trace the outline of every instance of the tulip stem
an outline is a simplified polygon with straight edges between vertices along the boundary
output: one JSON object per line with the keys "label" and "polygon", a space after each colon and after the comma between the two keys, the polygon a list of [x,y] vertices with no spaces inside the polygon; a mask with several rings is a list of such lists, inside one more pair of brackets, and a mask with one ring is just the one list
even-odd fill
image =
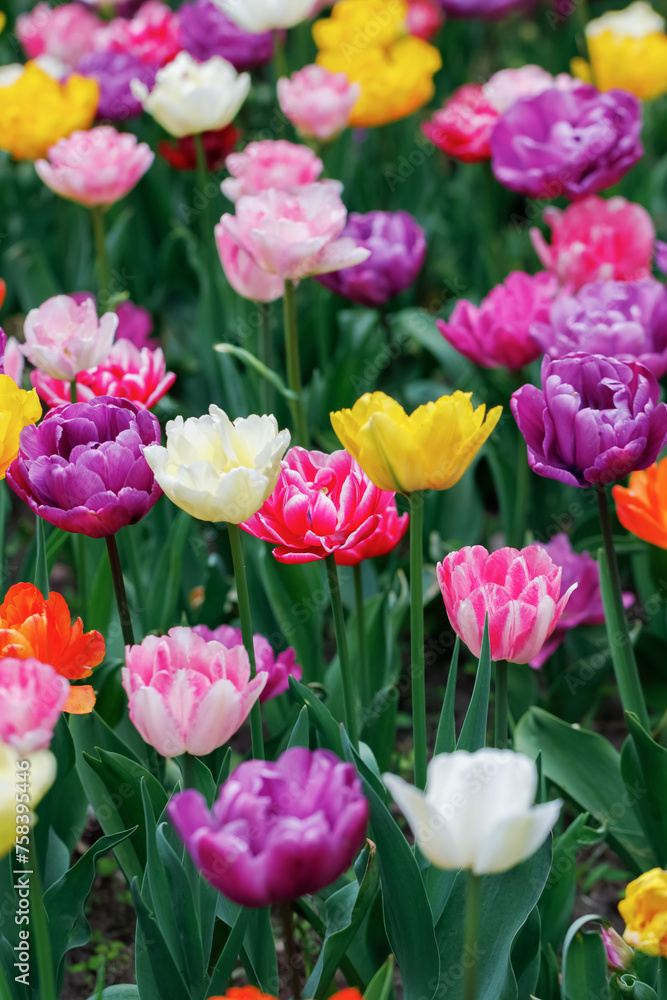
{"label": "tulip stem", "polygon": [[196,778],[196,769],[195,756],[185,751],[178,759],[183,781],[183,789],[197,789]]}
{"label": "tulip stem", "polygon": [[[630,638],[623,601],[619,571],[614,544],[612,526],[605,485],[597,483],[596,488],[608,575],[604,573],[604,567],[600,566],[600,573],[608,639],[621,702],[624,710],[635,713],[643,727],[650,733],[650,723],[632,644]],[[612,606],[608,612],[605,599],[605,576],[608,579],[611,591],[610,597]]]}
{"label": "tulip stem", "polygon": [[495,663],[495,696],[494,719],[494,746],[499,749],[506,749],[508,744],[508,666],[506,660],[500,660]]}
{"label": "tulip stem", "polygon": [[119,616],[123,637],[124,644],[132,646],[135,644],[130,612],[124,583],[123,574],[115,534],[106,536],[106,541]]}
{"label": "tulip stem", "polygon": [[285,952],[289,970],[290,983],[293,995],[293,1000],[300,1000],[301,994],[301,984],[299,970],[299,959],[294,936],[294,926],[291,902],[283,902],[279,908],[280,916],[283,929]]}
{"label": "tulip stem", "polygon": [[423,531],[424,497],[422,491],[415,491],[409,495],[410,509],[410,602],[412,707],[413,731],[414,776],[416,788],[425,789],[427,772],[426,700],[425,689],[424,628],[422,567],[423,561]]}
{"label": "tulip stem", "polygon": [[[273,335],[271,320],[270,305],[266,303],[259,303],[258,307],[260,312],[261,321],[259,341],[259,359],[266,368],[272,371],[274,366]],[[261,395],[261,404],[263,413],[270,414],[274,412],[275,396],[273,385],[266,379],[262,378],[260,391]]]}
{"label": "tulip stem", "polygon": [[482,878],[470,871],[466,896],[464,931],[464,943],[462,961],[464,972],[464,1000],[476,1000],[476,965],[477,943],[479,927],[479,919],[481,907],[481,896]]}
{"label": "tulip stem", "polygon": [[368,662],[366,644],[365,613],[363,590],[362,563],[357,563],[353,568],[358,645],[359,670],[361,681],[361,690],[362,702],[365,707],[370,703],[372,694],[370,680],[368,673]]}
{"label": "tulip stem", "polygon": [[354,684],[349,656],[338,573],[334,553],[325,556],[325,561],[330,592],[333,617],[341,674],[345,725],[351,742],[356,749],[358,745],[357,720]]}
{"label": "tulip stem", "polygon": [[105,226],[102,206],[92,206],[91,210],[94,238],[95,252],[99,291],[98,298],[98,308],[102,310],[104,298],[108,303],[111,293],[111,272],[106,247],[106,241]]}
{"label": "tulip stem", "polygon": [[31,922],[34,932],[36,957],[41,1000],[56,1000],[56,993],[54,983],[52,954],[47,914],[44,906],[42,889],[38,869],[37,851],[32,833],[30,839],[30,854],[32,865],[30,881],[31,913]]}
{"label": "tulip stem", "polygon": [[76,376],[70,382],[70,403],[78,403],[77,387]]}
{"label": "tulip stem", "polygon": [[[228,523],[228,532],[232,555],[232,559],[237,591],[237,598],[243,642],[249,657],[250,664],[251,678],[256,676],[256,667],[250,602],[240,529],[237,524]],[[265,755],[260,704],[258,698],[253,705],[250,714],[252,752],[254,759],[263,759]]]}
{"label": "tulip stem", "polygon": [[284,34],[282,29],[273,29],[274,66],[276,77],[276,81],[282,77],[288,76],[288,71],[286,59],[284,40]]}
{"label": "tulip stem", "polygon": [[298,336],[297,315],[294,285],[292,280],[286,279],[284,285],[283,314],[288,385],[297,398],[290,401],[290,405],[296,440],[294,443],[305,448],[309,448],[309,437],[307,421],[303,403]]}

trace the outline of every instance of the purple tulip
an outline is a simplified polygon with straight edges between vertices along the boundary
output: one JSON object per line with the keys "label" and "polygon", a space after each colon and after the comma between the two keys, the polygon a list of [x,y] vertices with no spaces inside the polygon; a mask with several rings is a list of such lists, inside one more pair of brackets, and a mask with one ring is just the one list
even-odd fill
{"label": "purple tulip", "polygon": [[130,81],[137,78],[150,89],[153,87],[158,66],[143,63],[138,56],[128,52],[100,51],[88,54],[79,63],[76,70],[78,74],[95,79],[101,87],[97,114],[99,118],[115,121],[121,121],[141,115],[143,110],[141,103],[135,98],[130,89]]}
{"label": "purple tulip", "polygon": [[351,213],[340,236],[353,239],[356,245],[370,250],[371,254],[365,261],[352,267],[316,276],[316,280],[336,294],[360,305],[374,307],[382,305],[408,287],[415,279],[423,264],[426,251],[426,241],[424,231],[409,213],[402,211],[391,212],[373,211],[366,214]]}
{"label": "purple tulip", "polygon": [[50,410],[38,426],[27,427],[21,432],[18,456],[7,471],[7,481],[16,494],[27,503],[36,514],[55,526],[91,537],[105,537],[139,520],[150,510],[162,493],[143,455],[143,446],[161,443],[160,422],[147,410],[140,410],[131,400],[101,395],[87,402],[62,405]]}
{"label": "purple tulip", "polygon": [[182,4],[178,12],[181,44],[183,48],[199,61],[205,61],[214,56],[220,56],[231,62],[238,71],[247,71],[269,62],[273,56],[273,41],[271,32],[264,32],[256,34],[245,31],[228,18],[212,0],[196,0]]}
{"label": "purple tulip", "polygon": [[627,363],[600,355],[577,353],[555,360],[544,357],[541,370],[542,390],[528,383],[512,394],[511,410],[527,445],[529,466],[539,475],[578,487],[617,482],[633,471],[648,468],[656,459],[667,439],[667,405],[660,402],[660,388],[653,374],[639,362]]}
{"label": "purple tulip", "polygon": [[[269,641],[257,632],[253,637],[257,673],[265,672],[268,676],[265,686],[260,695],[259,701],[263,703],[288,690],[290,675],[300,682],[302,676],[302,667],[296,664],[296,652],[291,646],[276,656]],[[213,630],[204,625],[195,625],[192,630],[207,641],[217,641],[228,649],[243,645],[242,630],[229,625],[224,624]]]}
{"label": "purple tulip", "polygon": [[[586,552],[578,553],[573,550],[567,534],[559,533],[548,543],[542,546],[548,553],[554,563],[562,568],[561,585],[561,592],[565,594],[575,582],[578,586],[571,593],[565,609],[554,630],[537,655],[529,663],[534,668],[540,668],[563,642],[567,631],[580,625],[604,624],[605,619],[599,580],[599,564]],[[631,606],[635,599],[633,593],[623,593],[623,603],[626,608]]]}
{"label": "purple tulip", "polygon": [[203,876],[227,897],[246,907],[264,907],[314,893],[336,881],[349,868],[364,841],[369,809],[354,767],[327,751],[294,747],[284,752],[276,762],[252,760],[241,763],[220,789],[218,798],[210,812],[201,793],[190,789],[174,796],[167,807],[170,819]]}
{"label": "purple tulip", "polygon": [[663,273],[667,275],[667,242],[660,241],[656,240],[654,249],[655,255],[655,261],[657,266]]}
{"label": "purple tulip", "polygon": [[605,355],[625,362],[640,361],[659,379],[667,370],[667,289],[660,282],[650,279],[626,282],[609,280],[584,285],[576,295],[563,294],[554,301],[546,321],[538,321],[531,325],[530,331],[544,353],[554,359],[575,352]]}
{"label": "purple tulip", "polygon": [[508,188],[536,198],[552,198],[562,195],[575,200],[616,184],[642,156],[641,131],[641,101],[628,91],[614,89],[601,93],[590,84],[566,89],[552,88],[534,96],[518,100],[498,121],[491,136],[492,168],[496,179]]}

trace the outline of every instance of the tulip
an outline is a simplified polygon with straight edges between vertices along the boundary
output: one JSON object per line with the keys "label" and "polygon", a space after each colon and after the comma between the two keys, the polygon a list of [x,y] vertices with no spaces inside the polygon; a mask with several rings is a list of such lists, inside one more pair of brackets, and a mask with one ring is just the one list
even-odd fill
{"label": "tulip", "polygon": [[409,0],[409,6],[407,16],[406,26],[409,34],[428,41],[437,34],[444,22],[445,17],[437,0]]}
{"label": "tulip", "polygon": [[282,297],[284,292],[284,282],[280,276],[269,274],[257,266],[251,256],[238,244],[219,222],[215,227],[215,238],[222,266],[226,277],[233,289],[241,296],[255,302],[272,302]]}
{"label": "tulip", "polygon": [[361,84],[350,82],[344,73],[333,73],[321,66],[308,64],[289,78],[280,78],[277,82],[277,91],[280,108],[301,135],[329,142],[348,126],[351,112],[361,93]]}
{"label": "tulip", "polygon": [[70,70],[76,69],[80,60],[95,48],[95,36],[102,24],[98,17],[77,3],[63,3],[53,8],[47,2],[39,2],[29,12],[21,14],[16,18],[16,34],[29,59],[35,59],[45,54],[65,64]]}
{"label": "tulip", "polygon": [[[373,485],[354,459],[345,451],[337,451],[330,455],[295,447],[287,453],[275,489],[257,513],[241,525],[245,531],[274,545],[273,553],[280,563],[302,563],[320,560],[333,553],[337,563],[350,565],[357,561],[356,556],[364,542],[370,543],[376,532],[386,539],[385,525],[388,521],[400,538],[407,528],[408,516],[398,519],[393,492],[386,492]],[[380,548],[381,543],[379,538],[375,544]],[[349,549],[351,558],[345,559]]]}
{"label": "tulip", "polygon": [[215,0],[220,9],[237,25],[246,31],[257,34],[268,31],[293,27],[310,17],[316,0],[245,0],[241,3],[237,0]]}
{"label": "tulip", "polygon": [[[289,676],[293,677],[299,682],[302,677],[302,667],[296,664],[296,652],[291,646],[276,656],[268,640],[260,634],[256,633],[253,638],[257,674],[266,675],[266,682],[259,698],[261,704],[289,690]],[[224,624],[213,630],[204,625],[193,626],[193,631],[208,642],[214,641],[220,643],[226,648],[230,650],[243,645],[242,629]]]}
{"label": "tulip", "polygon": [[30,791],[25,793],[29,799],[29,809],[25,816],[25,825],[33,825],[35,821],[34,809],[53,784],[56,776],[57,764],[55,756],[48,750],[40,750],[23,756],[29,767],[24,771],[17,767],[17,756],[15,748],[0,742],[0,858],[4,857],[17,845],[16,799],[23,794],[20,789],[23,773]]}
{"label": "tulip", "polygon": [[667,458],[644,470],[631,472],[627,488],[616,484],[612,491],[618,519],[623,526],[644,541],[662,548],[667,548],[667,508],[664,500],[667,488]]}
{"label": "tulip", "polygon": [[205,61],[215,55],[221,56],[232,64],[238,72],[244,72],[265,64],[272,59],[274,51],[272,32],[251,33],[238,26],[232,19],[227,16],[213,0],[195,0],[181,4],[177,12],[182,47],[199,61]]}
{"label": "tulip", "polygon": [[611,926],[607,927],[601,926],[600,931],[606,954],[608,967],[613,971],[621,972],[628,968],[634,962],[634,951],[623,940],[621,936]]}
{"label": "tulip", "polygon": [[451,96],[442,109],[436,111],[432,120],[423,123],[422,128],[426,137],[445,153],[466,163],[481,162],[490,158],[491,154],[490,140],[492,131],[499,119],[499,114],[489,102],[481,85],[469,84],[462,86]]}
{"label": "tulip", "polygon": [[[32,583],[19,583],[9,588],[0,609],[0,656],[21,659],[32,658],[48,664],[59,674],[68,680],[76,680],[90,676],[93,668],[103,661],[105,651],[104,637],[97,631],[84,632],[81,617],[71,624],[69,608],[61,594],[52,591],[46,599]],[[90,685],[71,686],[63,711],[83,715],[91,711],[95,703],[95,693]]]}
{"label": "tulip", "polygon": [[555,299],[547,317],[543,317],[531,325],[531,333],[544,353],[553,360],[576,352],[605,355],[623,362],[637,361],[647,368],[658,378],[667,372],[667,288],[651,277],[638,281],[602,281],[584,285],[575,295],[561,294]]}
{"label": "tulip", "polygon": [[139,57],[142,63],[158,67],[163,66],[172,61],[182,49],[178,16],[168,5],[157,0],[146,0],[131,17],[118,16],[98,31],[96,39],[98,48],[118,53],[130,53]]}
{"label": "tulip", "polygon": [[667,440],[667,405],[660,402],[660,388],[653,374],[638,362],[627,363],[598,355],[572,354],[558,360],[544,359],[542,365],[542,390],[527,384],[514,392],[511,401],[512,413],[527,444],[529,466],[539,475],[578,487],[617,482],[636,469],[645,469],[653,463]]}
{"label": "tulip", "polygon": [[105,313],[99,320],[93,300],[88,299],[79,305],[71,296],[58,295],[46,300],[40,307],[29,311],[24,324],[25,343],[22,352],[41,372],[55,379],[71,380],[80,372],[102,363],[109,353],[118,324],[118,318],[114,312]]}
{"label": "tulip", "polygon": [[649,278],[651,269],[651,260],[656,230],[648,213],[641,205],[632,203],[619,196],[605,200],[595,195],[570,205],[564,212],[552,206],[544,210],[543,217],[552,230],[552,243],[548,245],[538,228],[530,230],[531,240],[542,264],[556,275],[561,283],[571,285],[575,292],[583,285],[600,280],[630,281]]}
{"label": "tulip", "polygon": [[130,719],[144,740],[166,758],[186,753],[201,756],[209,753],[226,743],[244,722],[265,685],[268,676],[265,672],[251,679],[248,656],[242,645],[230,649],[215,641],[208,642],[187,627],[170,628],[167,636],[148,635],[141,644],[126,647],[126,664],[122,670],[122,683],[128,697]]}
{"label": "tulip", "polygon": [[336,881],[350,866],[364,842],[369,809],[353,764],[344,763],[329,751],[292,747],[274,761],[252,760],[241,763],[221,787],[212,812],[199,792],[191,789],[174,796],[166,807],[170,819],[204,878],[230,899],[246,907],[265,907],[317,892]]}
{"label": "tulip", "polygon": [[324,181],[302,187],[292,193],[271,189],[254,196],[247,196],[240,199],[236,206],[236,215],[224,214],[220,223],[239,246],[244,249],[258,266],[269,274],[278,275],[287,282],[359,264],[370,256],[370,251],[356,246],[351,238],[339,238],[346,222],[346,210],[340,198],[341,185],[334,181]]}
{"label": "tulip", "polygon": [[641,134],[641,107],[638,99],[624,90],[610,90],[602,94],[589,84],[571,89],[552,88],[534,96],[517,101],[498,121],[491,136],[492,169],[497,180],[510,189],[535,198],[552,198],[563,195],[572,200],[579,199],[616,184],[642,156]]}
{"label": "tulip", "polygon": [[535,762],[525,755],[511,751],[484,748],[472,753],[460,751],[436,755],[429,765],[426,789],[423,793],[392,773],[382,775],[385,785],[408,821],[420,851],[435,867],[443,869],[469,869],[476,875],[499,874],[511,869],[532,856],[544,841],[558,819],[562,804],[560,800],[533,805],[539,778]]}
{"label": "tulip", "polygon": [[627,944],[649,955],[667,957],[667,871],[658,867],[644,873],[627,885],[625,898],[618,904],[618,909],[626,925],[623,938]]}
{"label": "tulip", "polygon": [[230,124],[247,97],[250,87],[250,76],[246,73],[238,75],[232,64],[221,57],[215,56],[203,63],[198,63],[189,53],[182,51],[173,60],[157,72],[154,86],[150,91],[146,85],[136,79],[131,82],[132,93],[159,124],[176,138],[222,128]]}
{"label": "tulip", "polygon": [[336,294],[358,304],[372,308],[382,305],[405,290],[416,278],[423,264],[426,252],[426,240],[424,231],[410,214],[402,211],[392,212],[375,211],[365,214],[351,213],[341,236],[353,239],[357,246],[370,250],[370,257],[363,263],[318,277],[319,282]]}
{"label": "tulip", "polygon": [[[570,629],[583,625],[605,624],[605,617],[600,588],[599,571],[599,563],[586,552],[577,553],[573,550],[567,535],[559,533],[547,544],[542,546],[555,564],[562,569],[561,590],[571,592],[565,609],[554,630],[541,649],[530,661],[531,668],[540,668],[561,644]],[[631,593],[623,593],[623,603],[626,608],[634,604],[635,596]],[[576,589],[572,590],[572,585],[576,585]]]}
{"label": "tulip", "polygon": [[297,193],[299,188],[313,184],[319,177],[323,169],[323,163],[309,147],[282,140],[264,140],[249,143],[242,152],[232,153],[227,157],[226,166],[231,176],[222,182],[221,190],[229,200],[235,202],[245,195],[255,195],[272,188]]}
{"label": "tulip", "polygon": [[470,393],[457,392],[421,406],[409,416],[397,402],[381,392],[367,393],[358,399],[353,408],[330,413],[333,429],[344,447],[359,463],[372,482],[382,490],[406,493],[429,489],[444,490],[457,483],[498,422],[503,407],[494,407],[485,418],[485,405],[473,409]]}
{"label": "tulip", "polygon": [[482,92],[485,99],[499,115],[503,114],[518,100],[525,97],[531,97],[557,85],[558,80],[540,66],[529,64],[521,67],[504,69],[494,73],[482,87]]}
{"label": "tulip", "polygon": [[138,55],[131,52],[104,51],[92,52],[83,58],[77,66],[77,73],[96,81],[99,87],[98,117],[105,120],[122,121],[140,116],[143,110],[141,102],[134,96],[129,86],[133,79],[138,79],[147,86],[149,90],[153,87],[159,64],[143,63]]}
{"label": "tulip", "polygon": [[329,18],[318,20],[313,26],[312,32],[316,44],[320,50],[342,49],[346,46],[351,50],[350,39],[356,32],[360,35],[366,45],[372,44],[387,47],[404,35],[409,11],[407,0],[397,0],[389,6],[384,0],[337,0]]}
{"label": "tulip", "polygon": [[18,456],[7,471],[7,481],[16,494],[28,504],[35,513],[57,527],[94,537],[109,537],[120,529],[141,519],[158,500],[162,492],[142,454],[143,447],[160,440],[160,426],[157,418],[128,400],[109,397],[96,397],[89,402],[64,405],[51,410],[37,427],[29,427],[23,432]]}
{"label": "tulip", "polygon": [[667,243],[665,242],[656,240],[654,249],[655,255],[655,261],[657,266],[663,273],[667,275]]}
{"label": "tulip", "polygon": [[[166,393],[174,383],[177,375],[167,371],[162,349],[145,347],[140,349],[129,339],[119,338],[112,346],[105,360],[94,368],[79,372],[76,378],[77,402],[89,401],[97,396],[108,396],[131,399],[139,409],[151,409]],[[32,371],[30,380],[43,400],[51,407],[70,402],[71,383],[51,378],[38,371]]]}
{"label": "tulip", "polygon": [[3,414],[3,422],[0,431],[0,479],[4,478],[9,466],[16,458],[19,451],[20,434],[25,427],[35,424],[40,418],[43,412],[36,391],[23,391],[8,374],[0,374],[0,409]]}
{"label": "tulip", "polygon": [[[146,347],[154,351],[158,343],[150,337],[153,331],[153,321],[150,313],[142,307],[136,305],[128,299],[116,305],[115,312],[118,318],[118,325],[116,333],[116,341],[124,339],[129,341],[140,350]],[[95,294],[89,292],[75,292],[70,295],[79,305],[90,299],[95,305],[97,301]]]}
{"label": "tulip", "polygon": [[561,596],[561,568],[554,563],[546,550],[538,545],[531,545],[521,550],[505,547],[490,554],[483,546],[475,545],[449,554],[437,567],[438,580],[449,619],[453,628],[475,657],[480,655],[486,617],[488,621],[491,660],[526,663],[535,658],[560,620],[571,592],[577,587],[576,582]]}
{"label": "tulip", "polygon": [[165,448],[155,444],[144,449],[144,456],[157,481],[172,502],[200,520],[238,524],[255,514],[274,490],[280,471],[280,463],[290,441],[289,430],[279,431],[275,416],[254,416],[238,418],[232,423],[225,412],[211,403],[208,415],[184,420],[180,415],[166,424],[167,443]]}
{"label": "tulip", "polygon": [[68,138],[61,139],[47,152],[48,160],[36,160],[35,170],[44,183],[59,195],[70,200],[88,207],[101,206],[107,207],[127,195],[152,165],[155,156],[146,143],[138,143],[136,137],[128,133],[118,133],[112,126],[102,126],[90,130],[73,132]]}
{"label": "tulip", "polygon": [[540,355],[540,346],[532,334],[533,324],[546,321],[557,289],[557,279],[546,272],[530,275],[520,272],[511,272],[502,284],[495,286],[478,307],[464,298],[457,302],[449,321],[437,320],[436,324],[440,333],[456,350],[479,366],[489,368],[504,366],[512,370],[521,369]]}
{"label": "tulip", "polygon": [[13,747],[19,759],[25,754],[48,748],[52,738],[54,728],[70,693],[70,686],[67,680],[56,672],[54,668],[31,657],[24,659],[5,656],[0,661],[0,741]]}

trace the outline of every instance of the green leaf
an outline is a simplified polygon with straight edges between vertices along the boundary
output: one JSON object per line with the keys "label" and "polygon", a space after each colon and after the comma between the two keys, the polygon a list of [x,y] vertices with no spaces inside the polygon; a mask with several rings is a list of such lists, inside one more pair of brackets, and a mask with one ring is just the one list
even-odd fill
{"label": "green leaf", "polygon": [[329,712],[313,691],[290,676],[289,681],[290,692],[299,703],[308,708],[309,714],[317,728],[322,732],[326,746],[342,758],[343,752],[340,728]]}
{"label": "green leaf", "polygon": [[592,997],[601,1000],[608,1000],[610,993],[609,989],[606,951],[599,931],[582,931],[583,927],[587,922],[605,920],[597,915],[587,915],[578,919],[569,929],[564,942],[562,962],[562,992],[563,1000],[588,1000]]}
{"label": "green leaf", "polygon": [[393,983],[394,965],[394,955],[389,955],[386,961],[374,975],[364,993],[364,1000],[389,1000],[391,993]]}
{"label": "green leaf", "polygon": [[587,828],[588,813],[580,813],[554,842],[552,865],[546,887],[539,904],[542,923],[542,944],[550,943],[555,953],[559,951],[569,924],[576,897],[577,873],[577,848],[591,843],[590,834],[594,835],[597,841],[603,838],[601,832],[596,833]]}
{"label": "green leaf", "polygon": [[[140,1000],[139,990],[137,986],[133,984],[117,984],[106,987],[99,996],[100,1000]],[[98,1000],[98,994],[94,994],[87,1000]]]}
{"label": "green leaf", "polygon": [[540,964],[541,921],[538,907],[534,907],[524,924],[516,936],[512,945],[508,978],[507,995],[513,994],[519,998],[533,996],[538,979]]}
{"label": "green leaf", "polygon": [[[193,994],[197,993],[204,985],[207,972],[208,956],[203,953],[201,929],[190,882],[184,866],[165,836],[166,823],[162,823],[157,828],[155,836],[162,869],[166,873],[168,893],[176,920],[176,928],[181,953],[184,957],[187,976]],[[158,921],[162,929],[163,920]]]}
{"label": "green leaf", "polygon": [[624,743],[621,753],[621,769],[629,794],[635,796],[637,809],[644,831],[653,848],[656,866],[662,867],[667,860],[667,749],[656,743],[643,727],[634,713],[626,712],[625,716],[630,734]]}
{"label": "green leaf", "polygon": [[598,734],[574,727],[538,708],[533,708],[519,721],[514,734],[515,749],[535,758],[541,749],[544,774],[585,811],[589,812],[598,823],[606,825],[609,844],[639,874],[651,866],[652,852],[640,825],[635,808],[637,792],[629,793],[621,776],[620,756],[607,740]]}
{"label": "green leaf", "polygon": [[36,516],[36,547],[35,566],[33,582],[46,598],[49,593],[49,573],[46,554],[46,544],[44,522],[41,517]]}
{"label": "green leaf", "polygon": [[[181,1000],[189,995],[187,987],[172,957],[164,938],[154,917],[142,897],[137,879],[133,879],[130,888],[137,919],[136,951],[137,955],[137,976],[140,995],[148,997],[159,995],[160,1000]],[[149,969],[150,973],[145,986],[142,981],[145,969]]]}
{"label": "green leaf", "polygon": [[165,631],[172,622],[179,591],[184,547],[192,525],[192,519],[187,512],[179,510],[170,527],[164,542],[153,573],[152,600],[150,606],[148,621],[159,623],[159,631]]}
{"label": "green leaf", "polygon": [[285,565],[278,563],[267,546],[263,545],[258,551],[257,568],[268,601],[276,621],[280,623],[286,639],[296,649],[298,662],[303,666],[305,681],[321,680],[324,660],[322,648],[322,632],[323,610],[328,604],[327,590],[321,575],[321,569],[317,564]]}
{"label": "green leaf", "polygon": [[488,721],[488,709],[490,697],[491,667],[488,615],[485,621],[483,638],[475,683],[469,706],[463,724],[457,745],[457,749],[473,752],[485,746]]}
{"label": "green leaf", "polygon": [[456,748],[455,713],[455,699],[460,649],[460,637],[457,636],[452,655],[444,698],[435,742],[434,755],[453,752]]}
{"label": "green leaf", "polygon": [[219,343],[213,346],[215,350],[222,354],[228,354],[242,361],[247,365],[255,369],[264,379],[274,386],[283,397],[289,401],[296,400],[298,397],[294,391],[289,389],[279,375],[274,371],[266,366],[250,352],[243,348],[230,343]]}
{"label": "green leaf", "polygon": [[240,908],[238,914],[212,973],[206,994],[223,996],[226,992],[237,960],[241,949],[246,929],[248,910]]}
{"label": "green leaf", "polygon": [[326,934],[315,966],[304,987],[304,996],[322,1000],[327,996],[333,978],[342,958],[358,932],[362,921],[368,911],[378,886],[378,867],[375,844],[368,844],[366,868],[360,885],[355,882],[343,887],[327,898],[325,910]]}
{"label": "green leaf", "polygon": [[310,730],[308,713],[308,709],[305,704],[300,711],[296,722],[290,736],[288,743],[288,748],[297,746],[309,748],[310,742]]}

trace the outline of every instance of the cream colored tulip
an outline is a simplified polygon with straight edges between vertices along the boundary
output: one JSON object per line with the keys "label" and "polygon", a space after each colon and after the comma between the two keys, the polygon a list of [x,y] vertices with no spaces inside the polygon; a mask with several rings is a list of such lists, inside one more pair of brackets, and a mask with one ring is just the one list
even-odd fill
{"label": "cream colored tulip", "polygon": [[[56,758],[50,750],[36,751],[24,757],[18,758],[16,749],[0,742],[0,858],[5,857],[16,843],[17,833],[17,804],[27,805],[30,811],[25,814],[29,819],[29,823],[19,825],[32,825],[36,820],[32,811],[53,784],[56,774]],[[25,770],[17,767],[18,759],[29,761],[30,768]],[[28,803],[21,803],[21,798],[25,794],[28,798]],[[24,779],[28,790],[24,793],[23,788]]]}
{"label": "cream colored tulip", "polygon": [[213,0],[216,4],[233,22],[246,31],[252,33],[261,33],[266,31],[293,27],[313,14],[317,0]]}

